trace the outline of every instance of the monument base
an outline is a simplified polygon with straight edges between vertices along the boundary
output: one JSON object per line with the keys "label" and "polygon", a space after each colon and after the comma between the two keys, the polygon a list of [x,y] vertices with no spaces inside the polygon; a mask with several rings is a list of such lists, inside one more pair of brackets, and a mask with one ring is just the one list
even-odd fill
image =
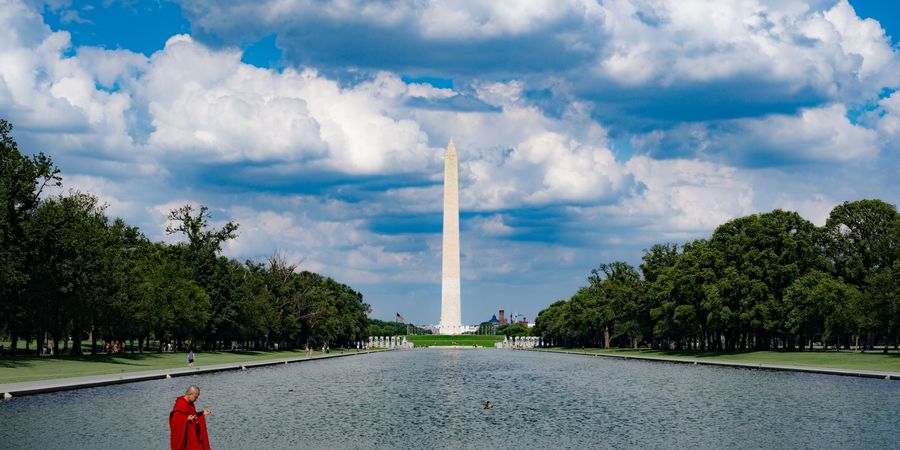
{"label": "monument base", "polygon": [[437,327],[440,335],[462,335],[462,325],[445,325],[441,324]]}

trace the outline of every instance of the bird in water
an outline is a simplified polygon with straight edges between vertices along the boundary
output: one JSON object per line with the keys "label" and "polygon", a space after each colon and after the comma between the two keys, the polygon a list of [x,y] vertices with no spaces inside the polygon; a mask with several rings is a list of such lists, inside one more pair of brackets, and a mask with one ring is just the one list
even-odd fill
{"label": "bird in water", "polygon": [[488,401],[486,401],[483,406],[484,409],[492,409],[494,408],[494,404],[492,402]]}

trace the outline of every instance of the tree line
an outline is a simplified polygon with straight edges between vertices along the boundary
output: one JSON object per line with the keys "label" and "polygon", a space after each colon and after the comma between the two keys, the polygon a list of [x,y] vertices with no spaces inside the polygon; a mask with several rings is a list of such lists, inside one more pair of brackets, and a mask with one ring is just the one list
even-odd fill
{"label": "tree line", "polygon": [[539,313],[533,332],[561,346],[648,347],[660,349],[717,350],[812,349],[815,341],[827,348],[864,348],[897,346],[900,335],[900,217],[895,206],[878,199],[842,203],[833,209],[823,227],[817,227],[794,212],[779,210],[737,218],[717,227],[710,237],[681,244],[658,244],[645,251],[638,269],[623,261],[603,264],[591,271],[587,286],[579,288],[570,299],[557,301]]}
{"label": "tree line", "polygon": [[0,118],[0,336],[11,340],[10,353],[15,354],[19,340],[34,341],[38,350],[49,340],[54,355],[59,355],[61,341],[66,348],[71,336],[71,354],[83,354],[82,340],[90,340],[90,353],[98,352],[98,342],[130,343],[132,348],[161,350],[164,342],[180,348],[208,349],[253,348],[291,348],[328,343],[332,346],[348,345],[367,336],[369,307],[361,293],[330,278],[301,270],[277,254],[263,262],[232,260],[221,255],[222,245],[237,236],[238,224],[230,221],[220,228],[211,227],[209,208],[186,205],[170,211],[167,233],[184,237],[184,241],[173,245],[150,241],[135,227],[106,215],[106,208],[95,195],[79,192],[50,196],[47,189],[63,187],[59,170],[45,154],[23,155],[11,135],[11,124]]}
{"label": "tree line", "polygon": [[414,324],[395,321],[391,322],[374,319],[370,318],[367,330],[367,336],[372,336],[385,337],[407,335],[417,335],[426,334],[426,331],[422,328]]}

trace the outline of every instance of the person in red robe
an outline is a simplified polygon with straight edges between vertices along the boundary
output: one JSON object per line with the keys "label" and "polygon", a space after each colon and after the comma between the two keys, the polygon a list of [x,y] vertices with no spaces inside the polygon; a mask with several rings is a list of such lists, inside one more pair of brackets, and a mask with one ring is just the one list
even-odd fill
{"label": "person in red robe", "polygon": [[171,433],[171,450],[206,450],[210,449],[205,419],[212,411],[208,409],[198,413],[194,405],[200,394],[199,386],[191,385],[183,396],[178,397],[169,416],[169,425]]}

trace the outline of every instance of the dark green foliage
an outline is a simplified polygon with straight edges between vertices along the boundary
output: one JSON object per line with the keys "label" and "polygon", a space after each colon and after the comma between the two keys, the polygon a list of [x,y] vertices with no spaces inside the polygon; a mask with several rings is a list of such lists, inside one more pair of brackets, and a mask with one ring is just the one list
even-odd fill
{"label": "dark green foliage", "polygon": [[520,322],[514,323],[508,323],[504,325],[497,328],[497,333],[509,337],[514,337],[525,336],[529,335],[529,331],[525,324]]}
{"label": "dark green foliage", "polygon": [[370,319],[368,325],[367,332],[368,336],[387,336],[410,335],[417,335],[426,334],[423,329],[411,324],[396,322],[388,322],[375,319]]}
{"label": "dark green foliage", "polygon": [[897,345],[900,329],[900,220],[895,207],[877,200],[866,200],[838,205],[821,230],[795,213],[780,210],[738,218],[718,227],[709,240],[692,241],[680,247],[672,244],[655,245],[643,255],[642,278],[627,263],[602,264],[590,274],[588,286],[579,289],[568,301],[558,301],[539,313],[534,331],[557,345],[676,348],[700,350],[803,349],[818,341],[827,346],[846,348],[858,344]]}
{"label": "dark green foliage", "polygon": [[0,333],[5,331],[13,341],[12,351],[14,355],[19,335],[29,319],[30,312],[25,297],[25,290],[30,278],[28,263],[31,252],[26,242],[26,229],[40,202],[40,197],[46,186],[58,186],[61,181],[58,170],[49,158],[42,153],[29,157],[21,154],[15,141],[11,136],[12,124],[0,118]]}
{"label": "dark green foliage", "polygon": [[863,200],[854,202],[846,202],[833,208],[822,231],[824,250],[834,266],[835,273],[854,285],[861,285],[869,275],[879,270],[891,268],[900,258],[900,221],[896,207],[879,200]]}
{"label": "dark green foliage", "polygon": [[90,339],[93,353],[105,343],[132,343],[131,350],[144,351],[152,340],[157,351],[167,342],[181,348],[292,348],[328,343],[332,347],[351,344],[368,336],[370,310],[359,292],[326,276],[300,271],[277,256],[264,263],[236,261],[219,255],[224,243],[237,237],[238,224],[227,222],[221,229],[210,228],[210,211],[205,207],[182,206],[170,212],[167,233],[184,235],[185,242],[173,245],[149,242],[136,228],[128,226],[121,219],[109,220],[99,199],[89,194],[76,192],[49,198],[42,195],[45,186],[62,184],[57,170],[45,155],[27,157],[20,154],[7,121],[0,120],[0,336],[9,336],[15,350],[18,339],[35,340],[40,349],[48,338],[54,354],[60,354],[60,342],[67,346],[71,337],[73,355],[82,353],[82,339]]}
{"label": "dark green foliage", "polygon": [[796,280],[786,291],[785,302],[788,306],[787,319],[788,330],[793,334],[800,336],[800,348],[808,338],[828,344],[837,342],[840,337],[854,331],[853,317],[850,306],[859,304],[859,293],[857,289],[826,273],[818,271],[813,271]]}
{"label": "dark green foliage", "polygon": [[489,321],[486,321],[479,324],[478,330],[476,334],[481,335],[493,335],[497,334],[497,325]]}

